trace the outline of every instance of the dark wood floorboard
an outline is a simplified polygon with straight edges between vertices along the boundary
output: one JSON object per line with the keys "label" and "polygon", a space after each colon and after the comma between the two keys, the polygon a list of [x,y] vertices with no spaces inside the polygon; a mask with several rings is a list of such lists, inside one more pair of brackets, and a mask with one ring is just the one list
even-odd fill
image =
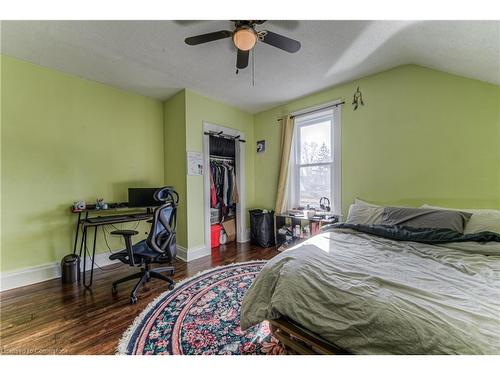
{"label": "dark wood floorboard", "polygon": [[[0,349],[2,354],[113,354],[121,336],[135,318],[153,299],[166,290],[166,283],[159,280],[151,280],[139,293],[139,301],[134,305],[129,305],[129,294],[136,281],[133,280],[118,286],[118,295],[111,295],[111,282],[136,271],[125,264],[105,266],[102,270],[96,269],[91,292],[78,285],[62,285],[60,279],[56,279],[0,293]],[[212,255],[187,263],[177,260],[174,280],[178,282],[199,272],[214,267],[249,260],[269,259],[279,253],[273,248],[264,249],[247,244],[237,244],[233,243],[212,250]]]}

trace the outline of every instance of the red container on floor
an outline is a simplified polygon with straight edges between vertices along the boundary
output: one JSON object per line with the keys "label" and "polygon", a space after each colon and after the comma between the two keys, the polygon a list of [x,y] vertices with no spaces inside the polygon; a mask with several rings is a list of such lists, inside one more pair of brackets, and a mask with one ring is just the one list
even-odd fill
{"label": "red container on floor", "polygon": [[220,244],[220,235],[222,227],[220,224],[213,224],[215,225],[211,225],[211,248],[218,247]]}

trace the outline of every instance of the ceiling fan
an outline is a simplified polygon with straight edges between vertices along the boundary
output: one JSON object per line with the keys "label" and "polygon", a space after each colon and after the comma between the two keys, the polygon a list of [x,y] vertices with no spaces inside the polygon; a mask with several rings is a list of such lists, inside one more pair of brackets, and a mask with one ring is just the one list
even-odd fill
{"label": "ceiling fan", "polygon": [[234,21],[234,31],[225,30],[189,37],[185,39],[185,43],[189,45],[196,45],[226,38],[232,37],[233,42],[237,50],[237,60],[236,65],[237,69],[245,69],[248,65],[249,57],[249,53],[255,46],[258,40],[265,43],[291,53],[297,52],[301,47],[300,42],[273,32],[266,30],[259,31],[255,29],[256,25],[261,25],[267,21],[261,20],[240,20]]}

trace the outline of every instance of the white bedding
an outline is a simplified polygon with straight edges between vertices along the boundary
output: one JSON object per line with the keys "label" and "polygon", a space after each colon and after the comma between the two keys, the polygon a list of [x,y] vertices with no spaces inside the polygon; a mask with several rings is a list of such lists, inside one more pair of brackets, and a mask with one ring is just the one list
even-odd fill
{"label": "white bedding", "polygon": [[264,320],[286,316],[327,340],[353,353],[374,354],[500,354],[500,255],[484,255],[446,247],[391,240],[345,229],[337,229],[332,232],[323,233],[271,259],[263,269],[245,296],[241,311],[241,327],[245,329]]}

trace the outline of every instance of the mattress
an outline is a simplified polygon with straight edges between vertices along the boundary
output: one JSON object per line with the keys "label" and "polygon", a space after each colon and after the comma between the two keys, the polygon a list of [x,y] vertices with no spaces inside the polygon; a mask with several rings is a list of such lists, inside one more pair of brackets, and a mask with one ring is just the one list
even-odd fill
{"label": "mattress", "polygon": [[266,264],[244,297],[241,310],[241,328],[246,329],[265,320],[287,317],[331,343],[356,354],[500,354],[500,254],[488,255],[451,246],[426,244],[408,241],[398,241],[360,232],[352,229],[338,228],[318,235],[278,255]]}

